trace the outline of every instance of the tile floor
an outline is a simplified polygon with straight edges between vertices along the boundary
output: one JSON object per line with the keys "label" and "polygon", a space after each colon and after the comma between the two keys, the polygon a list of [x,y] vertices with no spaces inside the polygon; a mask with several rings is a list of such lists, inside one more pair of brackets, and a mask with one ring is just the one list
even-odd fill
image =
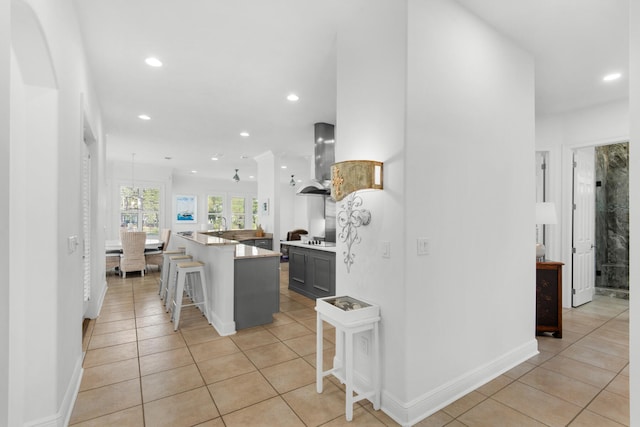
{"label": "tile floor", "polygon": [[[126,280],[112,274],[108,276],[109,288],[100,317],[90,323],[83,345],[85,349],[84,374],[70,424],[76,426],[321,426],[385,426],[398,425],[381,411],[374,411],[370,403],[356,404],[353,423],[346,423],[344,416],[344,390],[332,377],[325,379],[324,394],[315,392],[315,321],[314,302],[287,289],[287,264],[281,264],[281,310],[271,325],[244,330],[231,337],[220,337],[195,309],[184,309],[179,332],[174,332],[157,296],[158,272],[152,272],[144,277],[130,275]],[[525,362],[417,424],[423,426],[629,426],[628,302],[598,295],[593,302],[577,309],[564,310],[564,338],[538,337],[540,354]],[[330,366],[333,348],[333,331],[326,327],[325,366]]]}

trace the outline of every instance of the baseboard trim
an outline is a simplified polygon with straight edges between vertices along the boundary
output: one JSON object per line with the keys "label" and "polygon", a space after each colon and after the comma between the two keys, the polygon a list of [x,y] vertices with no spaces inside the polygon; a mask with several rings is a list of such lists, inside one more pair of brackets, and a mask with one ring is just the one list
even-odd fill
{"label": "baseboard trim", "polygon": [[382,390],[382,410],[393,419],[404,427],[412,426],[455,401],[470,392],[485,384],[530,358],[538,354],[537,341],[535,338],[496,359],[460,376],[437,388],[409,402],[403,402],[391,394]]}
{"label": "baseboard trim", "polygon": [[225,336],[234,335],[236,332],[235,321],[229,322],[223,322],[216,314],[209,311],[209,320],[210,324],[214,327],[220,336]]}
{"label": "baseboard trim", "polygon": [[99,296],[95,304],[90,301],[90,306],[85,315],[85,317],[92,319],[97,318],[100,313],[106,294],[108,290],[108,285],[106,281],[104,283],[103,290]]}
{"label": "baseboard trim", "polygon": [[58,412],[54,415],[25,423],[25,427],[63,427],[68,426],[74,406],[79,390],[83,373],[82,363],[84,358],[80,356],[75,365],[72,377],[69,383]]}

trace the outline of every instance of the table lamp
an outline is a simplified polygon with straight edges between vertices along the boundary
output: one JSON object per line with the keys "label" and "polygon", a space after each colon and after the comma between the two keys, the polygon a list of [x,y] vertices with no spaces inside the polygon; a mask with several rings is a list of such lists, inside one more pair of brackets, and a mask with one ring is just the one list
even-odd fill
{"label": "table lamp", "polygon": [[[557,224],[557,216],[556,211],[555,204],[550,202],[540,202],[536,204],[536,221],[537,233],[539,229],[538,225],[542,224],[543,226],[547,224]],[[536,261],[544,261],[546,249],[543,243],[536,243]],[[543,238],[544,241],[544,235]]]}

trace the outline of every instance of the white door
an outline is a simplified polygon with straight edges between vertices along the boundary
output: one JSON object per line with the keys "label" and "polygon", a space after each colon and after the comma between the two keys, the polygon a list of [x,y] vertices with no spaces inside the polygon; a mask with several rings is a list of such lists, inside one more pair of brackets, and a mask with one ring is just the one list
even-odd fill
{"label": "white door", "polygon": [[593,147],[577,149],[574,154],[574,185],[573,198],[574,202],[573,219],[573,249],[572,300],[572,306],[576,307],[591,301],[593,297],[595,288],[595,253],[594,249],[595,227],[595,151]]}

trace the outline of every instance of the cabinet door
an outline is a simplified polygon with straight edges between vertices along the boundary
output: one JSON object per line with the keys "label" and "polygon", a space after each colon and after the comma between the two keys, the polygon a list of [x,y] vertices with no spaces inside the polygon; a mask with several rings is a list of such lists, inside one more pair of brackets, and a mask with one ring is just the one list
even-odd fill
{"label": "cabinet door", "polygon": [[555,337],[562,338],[562,264],[553,262],[544,262],[542,263],[537,263],[536,274],[536,333],[552,332]]}
{"label": "cabinet door", "polygon": [[270,239],[256,239],[255,241],[255,245],[256,247],[265,249],[272,250],[272,240]]}
{"label": "cabinet door", "polygon": [[306,280],[306,273],[307,251],[292,246],[289,251],[289,285],[292,286],[304,288]]}
{"label": "cabinet door", "polygon": [[313,250],[309,256],[310,269],[309,274],[310,283],[309,285],[309,290],[317,297],[335,296],[335,254],[327,252]]}

